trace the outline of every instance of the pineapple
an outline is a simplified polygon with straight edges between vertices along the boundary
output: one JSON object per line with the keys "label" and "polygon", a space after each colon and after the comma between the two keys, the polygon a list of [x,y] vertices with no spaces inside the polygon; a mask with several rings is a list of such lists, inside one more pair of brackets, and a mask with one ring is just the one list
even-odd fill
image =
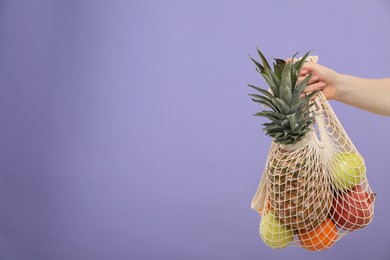
{"label": "pineapple", "polygon": [[262,65],[252,58],[257,70],[263,77],[270,87],[270,91],[251,85],[249,86],[260,92],[259,94],[250,94],[253,98],[252,100],[269,108],[273,111],[263,111],[254,115],[268,118],[272,122],[264,124],[266,134],[272,137],[274,142],[280,144],[270,151],[268,166],[266,166],[267,180],[268,200],[276,216],[283,222],[297,231],[302,230],[312,230],[322,223],[328,214],[332,199],[332,192],[329,185],[330,181],[325,173],[325,168],[320,160],[305,146],[301,149],[286,149],[300,142],[305,142],[307,134],[313,130],[314,119],[310,111],[313,105],[312,99],[316,92],[311,93],[302,97],[303,92],[312,75],[308,75],[302,82],[298,82],[299,71],[310,53],[308,51],[299,61],[288,63],[281,59],[275,59],[272,70],[261,51],[257,50],[262,61]]}

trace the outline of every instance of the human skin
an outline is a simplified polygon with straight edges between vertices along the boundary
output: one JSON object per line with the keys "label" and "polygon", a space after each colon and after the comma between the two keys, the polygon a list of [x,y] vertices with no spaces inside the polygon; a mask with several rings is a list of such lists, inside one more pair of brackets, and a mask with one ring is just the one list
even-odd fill
{"label": "human skin", "polygon": [[320,89],[328,100],[336,100],[349,105],[374,113],[385,116],[390,116],[390,78],[374,79],[361,78],[345,74],[341,74],[329,68],[322,65],[310,62],[306,62],[303,66],[300,75],[300,81],[311,72],[313,74],[312,79],[309,81],[304,93],[312,92]]}

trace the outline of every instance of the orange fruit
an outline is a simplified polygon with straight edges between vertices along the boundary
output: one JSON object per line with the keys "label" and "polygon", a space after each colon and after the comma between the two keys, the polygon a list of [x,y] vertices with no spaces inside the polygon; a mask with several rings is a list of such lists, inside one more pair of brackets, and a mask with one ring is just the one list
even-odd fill
{"label": "orange fruit", "polygon": [[305,231],[301,231],[298,236],[301,244],[305,249],[312,251],[318,251],[330,248],[336,241],[338,237],[338,231],[335,223],[330,218],[326,218],[326,220],[320,224],[317,228],[308,232]]}

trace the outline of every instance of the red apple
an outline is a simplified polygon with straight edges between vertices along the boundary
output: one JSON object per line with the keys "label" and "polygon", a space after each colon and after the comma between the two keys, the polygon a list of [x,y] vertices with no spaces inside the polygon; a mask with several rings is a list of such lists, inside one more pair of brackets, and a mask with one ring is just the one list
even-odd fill
{"label": "red apple", "polygon": [[373,217],[375,194],[365,191],[361,185],[357,185],[350,190],[345,192],[338,193],[335,197],[333,201],[333,206],[331,210],[331,215],[336,224],[342,229],[351,231],[355,230],[360,229],[368,225],[371,221]]}

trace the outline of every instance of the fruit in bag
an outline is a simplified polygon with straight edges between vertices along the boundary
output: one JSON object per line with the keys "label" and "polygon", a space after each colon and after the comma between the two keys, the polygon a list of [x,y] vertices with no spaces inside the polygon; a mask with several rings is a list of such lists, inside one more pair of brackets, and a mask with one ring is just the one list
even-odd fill
{"label": "fruit in bag", "polygon": [[350,152],[340,152],[336,154],[333,160],[332,169],[331,174],[333,183],[336,189],[341,190],[346,190],[350,189],[356,185],[360,184],[365,177],[365,171],[364,160],[359,154]]}
{"label": "fruit in bag", "polygon": [[309,232],[301,231],[298,237],[302,247],[310,251],[318,251],[326,249],[332,246],[336,241],[338,237],[338,231],[336,225],[330,218],[326,218],[326,220],[319,226],[315,229]]}
{"label": "fruit in bag", "polygon": [[290,226],[295,230],[305,229],[307,230],[314,229],[324,221],[327,216],[332,203],[332,194],[329,183],[325,174],[323,164],[317,160],[317,153],[305,146],[293,151],[288,151],[278,148],[271,151],[270,157],[273,158],[267,166],[268,192],[271,204],[275,214],[282,222]]}
{"label": "fruit in bag", "polygon": [[375,198],[375,194],[365,191],[361,185],[357,185],[351,190],[347,192],[343,192],[339,194],[335,198],[333,202],[333,207],[331,211],[332,217],[340,228],[351,231],[363,228],[368,225],[371,221],[373,217],[373,205]]}
{"label": "fruit in bag", "polygon": [[294,235],[292,231],[289,227],[285,225],[274,215],[273,211],[270,211],[263,216],[260,223],[260,235],[264,242],[269,246],[273,248],[278,249],[286,247],[294,240]]}
{"label": "fruit in bag", "polygon": [[293,229],[314,228],[320,224],[326,217],[332,201],[330,186],[322,184],[326,181],[324,166],[318,158],[319,154],[305,145],[311,140],[312,126],[315,121],[312,111],[314,105],[312,99],[318,93],[314,92],[302,97],[304,91],[312,75],[307,76],[304,80],[298,81],[300,71],[309,53],[308,51],[301,60],[295,63],[288,63],[281,59],[275,59],[273,70],[259,49],[258,51],[262,64],[251,58],[260,73],[268,84],[272,93],[264,89],[252,85],[248,85],[259,92],[251,95],[253,101],[262,104],[273,111],[262,111],[254,115],[264,117],[271,121],[263,124],[265,133],[271,137],[278,147],[270,152],[266,173],[267,177],[267,184],[272,208],[276,217]]}
{"label": "fruit in bag", "polygon": [[269,90],[250,85],[258,93],[250,95],[254,101],[269,109],[258,112],[254,115],[267,118],[269,122],[263,124],[265,133],[273,139],[263,174],[257,191],[250,206],[261,214],[260,235],[265,244],[273,248],[283,248],[290,245],[299,246],[311,251],[318,251],[328,249],[338,240],[352,231],[363,228],[369,224],[373,217],[373,205],[375,197],[368,183],[364,161],[348,136],[322,92],[303,93],[312,75],[310,74],[300,81],[299,74],[304,62],[311,60],[308,52],[299,60],[292,58],[293,62],[288,62],[276,58],[272,68],[262,53],[258,50],[262,65],[252,58],[258,72],[262,75],[269,87]]}

